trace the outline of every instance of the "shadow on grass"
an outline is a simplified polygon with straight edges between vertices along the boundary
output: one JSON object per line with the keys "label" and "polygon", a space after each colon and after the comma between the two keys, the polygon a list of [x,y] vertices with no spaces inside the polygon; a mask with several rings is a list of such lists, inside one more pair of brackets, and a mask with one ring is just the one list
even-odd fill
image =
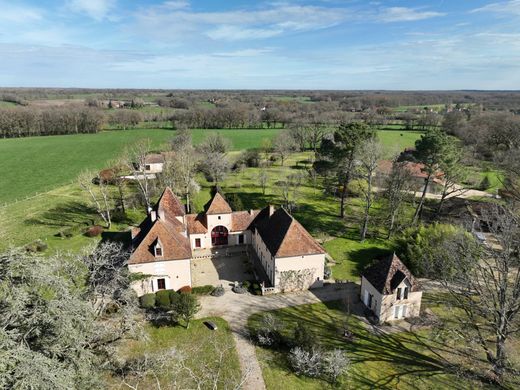
{"label": "shadow on grass", "polygon": [[363,270],[374,260],[390,254],[393,252],[387,249],[375,246],[356,250],[349,252],[349,256],[351,261],[355,263],[355,270],[354,274],[357,276],[360,276]]}
{"label": "shadow on grass", "polygon": [[[390,334],[370,332],[365,324],[355,317],[346,315],[343,302],[336,301],[327,304],[327,310],[319,309],[314,311],[312,306],[306,305],[295,307],[288,310],[275,311],[274,314],[286,324],[284,335],[290,338],[297,324],[303,322],[326,349],[340,348],[346,351],[353,365],[350,376],[356,386],[381,389],[395,389],[397,384],[410,388],[463,388],[472,386],[470,382],[464,387],[465,378],[473,378],[488,383],[488,377],[470,368],[484,362],[483,360],[451,346],[443,341],[432,338],[430,332],[397,332]],[[290,370],[285,357],[287,351],[278,348],[275,355],[280,357],[279,367],[285,370]],[[353,341],[347,341],[342,332],[346,326],[353,335]],[[255,328],[255,318],[250,323],[251,327]],[[355,307],[352,312],[356,313]]]}
{"label": "shadow on grass", "polygon": [[97,217],[96,211],[92,208],[83,203],[75,201],[71,201],[58,206],[57,206],[42,213],[36,218],[32,218],[25,220],[25,223],[29,225],[41,225],[59,227],[59,228],[83,225],[89,226],[94,224]]}
{"label": "shadow on grass", "polygon": [[[271,194],[267,194],[265,195],[260,192],[242,192],[234,190],[238,192],[233,192],[233,189],[227,189],[226,193],[226,197],[229,199],[234,194],[236,194],[244,206],[244,210],[255,209],[261,209],[268,206],[270,204],[274,204],[275,196]],[[234,211],[240,211],[239,209]]]}
{"label": "shadow on grass", "polygon": [[102,240],[101,238],[101,243],[108,242],[117,242],[123,244],[124,249],[130,249],[132,240],[131,236],[131,232],[129,231],[118,232],[106,231],[101,234]]}
{"label": "shadow on grass", "polygon": [[325,232],[329,235],[334,236],[339,236],[343,234],[345,229],[345,225],[342,219],[339,218],[336,214],[325,212],[321,209],[309,204],[301,204],[294,213],[294,215],[299,222],[312,234],[316,234],[321,232]]}

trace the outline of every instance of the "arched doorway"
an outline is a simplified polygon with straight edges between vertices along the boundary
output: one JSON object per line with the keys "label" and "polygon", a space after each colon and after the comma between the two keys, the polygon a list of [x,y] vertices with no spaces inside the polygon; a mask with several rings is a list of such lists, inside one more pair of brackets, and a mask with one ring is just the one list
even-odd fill
{"label": "arched doorway", "polygon": [[212,244],[214,246],[228,245],[228,230],[226,227],[222,226],[217,226],[212,230],[211,234]]}

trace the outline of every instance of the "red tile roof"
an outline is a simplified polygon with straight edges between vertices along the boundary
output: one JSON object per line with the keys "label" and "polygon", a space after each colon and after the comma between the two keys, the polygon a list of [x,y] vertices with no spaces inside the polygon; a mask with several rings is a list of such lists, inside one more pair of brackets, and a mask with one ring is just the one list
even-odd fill
{"label": "red tile roof", "polygon": [[[157,261],[178,260],[190,259],[192,256],[190,244],[188,238],[177,232],[170,224],[159,219],[154,222],[149,221],[151,225],[144,236],[137,239],[134,243],[135,249],[130,257],[128,264],[137,264],[148,263]],[[154,247],[159,239],[161,241],[163,252],[163,256],[155,258]]]}
{"label": "red tile roof", "polygon": [[207,233],[206,219],[204,214],[200,213],[201,214],[190,214],[186,215],[187,229],[189,234],[202,234]]}
{"label": "red tile roof", "polygon": [[179,199],[173,192],[169,187],[166,187],[158,202],[156,206],[156,210],[160,216],[163,214],[170,217],[183,216],[185,215],[185,207]]}
{"label": "red tile roof", "polygon": [[260,211],[261,210],[252,210],[250,211],[237,211],[232,213],[232,231],[243,231],[248,229],[253,221]]}
{"label": "red tile roof", "polygon": [[207,203],[205,208],[206,214],[210,215],[221,214],[227,214],[232,213],[232,209],[222,195],[218,192],[216,192],[212,199]]}
{"label": "red tile roof", "polygon": [[[406,169],[408,170],[413,177],[426,179],[428,174],[423,171],[425,165],[421,163],[415,163],[408,160],[405,164]],[[389,160],[382,160],[378,162],[378,172],[388,175],[392,172],[393,162]],[[435,176],[434,181],[436,178],[437,182],[443,176],[443,172],[438,172]]]}

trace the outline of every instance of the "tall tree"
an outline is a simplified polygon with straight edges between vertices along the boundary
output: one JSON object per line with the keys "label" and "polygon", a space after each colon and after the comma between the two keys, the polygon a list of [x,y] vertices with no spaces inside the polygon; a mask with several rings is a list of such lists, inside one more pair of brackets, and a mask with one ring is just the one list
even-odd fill
{"label": "tall tree", "polygon": [[442,172],[442,182],[443,180],[441,197],[437,208],[436,215],[440,215],[443,206],[447,197],[455,193],[460,194],[464,193],[466,191],[461,184],[467,178],[467,171],[462,163],[463,157],[463,151],[459,144],[458,140],[452,138],[451,142],[446,143],[444,148],[442,158],[439,164],[440,171]]}
{"label": "tall tree", "polygon": [[436,272],[436,276],[449,294],[456,309],[452,315],[462,324],[459,329],[466,334],[465,340],[476,342],[484,352],[497,381],[502,382],[508,370],[508,358],[506,344],[509,339],[520,330],[520,270],[519,263],[520,243],[520,219],[509,209],[496,205],[483,215],[483,221],[489,228],[497,244],[489,243],[482,245],[476,250],[470,241],[461,238],[447,241],[435,251],[435,258],[425,262],[425,267],[434,267],[439,270],[445,269],[446,262],[452,265],[450,273]]}
{"label": "tall tree", "polygon": [[125,151],[124,156],[127,166],[132,173],[133,171],[133,179],[137,182],[140,194],[141,194],[143,202],[147,213],[151,208],[151,199],[155,191],[154,178],[146,171],[147,157],[151,151],[151,143],[150,139],[144,139],[138,141]]}
{"label": "tall tree", "polygon": [[439,172],[441,164],[443,160],[445,149],[450,141],[449,137],[441,130],[436,128],[427,131],[422,135],[420,139],[416,141],[416,156],[419,162],[424,165],[423,170],[427,176],[424,183],[424,186],[421,197],[413,217],[412,224],[416,224],[421,216],[427,191],[433,179]]}
{"label": "tall tree", "polygon": [[356,158],[360,165],[358,168],[360,174],[367,184],[366,189],[364,186],[360,186],[365,199],[363,224],[360,233],[361,242],[365,240],[368,229],[371,208],[373,203],[374,196],[373,189],[373,181],[378,165],[378,161],[381,159],[383,150],[380,142],[375,138],[370,138],[364,141],[357,151]]}
{"label": "tall tree", "polygon": [[274,152],[280,157],[281,161],[282,167],[286,158],[296,150],[296,145],[294,140],[292,136],[286,131],[281,131],[274,141]]}
{"label": "tall tree", "polygon": [[111,220],[111,214],[114,204],[113,199],[110,193],[110,190],[106,182],[98,174],[91,171],[84,171],[78,176],[77,181],[80,188],[89,194],[92,203],[101,219],[105,222],[107,229],[110,229],[112,221]]}
{"label": "tall tree", "polygon": [[177,130],[176,136],[171,140],[171,147],[172,153],[166,156],[164,175],[169,178],[170,183],[168,183],[173,189],[177,193],[185,197],[187,209],[189,213],[191,209],[191,198],[199,191],[200,187],[196,180],[197,166],[199,160],[199,156],[193,146],[191,132],[186,128]]}
{"label": "tall tree", "polygon": [[387,200],[388,214],[388,239],[392,236],[396,227],[396,220],[401,211],[403,206],[407,199],[411,197],[410,191],[412,190],[412,176],[410,171],[407,167],[407,163],[398,161],[395,157],[392,166],[392,170],[386,180],[383,196]]}
{"label": "tall tree", "polygon": [[323,175],[331,174],[335,175],[337,183],[341,188],[340,218],[344,218],[347,193],[347,187],[354,175],[355,165],[355,160],[359,149],[366,140],[376,137],[374,130],[364,123],[360,122],[342,123],[334,133],[332,138],[324,138],[318,151],[317,161],[314,164],[316,171]]}
{"label": "tall tree", "polygon": [[230,142],[227,138],[222,137],[220,133],[212,133],[199,145],[198,149],[202,156],[201,167],[202,171],[206,174],[207,178],[212,181],[218,186],[219,184],[224,178],[231,167],[227,158],[227,153],[231,146]]}

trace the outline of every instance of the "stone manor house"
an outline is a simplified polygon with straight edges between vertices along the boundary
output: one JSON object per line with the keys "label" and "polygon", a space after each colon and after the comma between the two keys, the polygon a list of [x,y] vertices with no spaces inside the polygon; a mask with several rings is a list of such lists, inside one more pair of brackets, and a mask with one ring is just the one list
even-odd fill
{"label": "stone manor house", "polygon": [[255,260],[262,268],[266,284],[275,291],[291,291],[319,287],[323,286],[325,258],[325,251],[304,228],[304,227],[282,208],[266,207],[261,210],[233,211],[222,195],[218,191],[206,205],[204,212],[197,214],[186,214],[185,207],[170,188],[166,188],[155,206],[141,224],[132,230],[132,253],[128,263],[130,272],[143,274],[143,278],[133,285],[138,295],[157,291],[163,289],[178,289],[184,286],[192,286],[192,273],[197,272],[192,266],[193,258],[202,253],[217,249],[241,246],[254,252]]}

